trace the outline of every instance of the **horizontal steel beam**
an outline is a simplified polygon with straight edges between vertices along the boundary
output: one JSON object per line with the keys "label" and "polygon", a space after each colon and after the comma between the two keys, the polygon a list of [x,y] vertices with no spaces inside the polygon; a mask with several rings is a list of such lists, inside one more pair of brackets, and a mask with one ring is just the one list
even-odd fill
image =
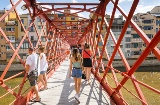
{"label": "horizontal steel beam", "polygon": [[99,3],[37,3],[35,4],[44,5],[99,5]]}

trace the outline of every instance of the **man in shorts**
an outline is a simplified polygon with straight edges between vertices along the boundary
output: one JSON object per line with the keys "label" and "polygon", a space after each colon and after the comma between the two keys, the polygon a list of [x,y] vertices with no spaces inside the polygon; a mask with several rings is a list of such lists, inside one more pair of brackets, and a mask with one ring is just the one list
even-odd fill
{"label": "man in shorts", "polygon": [[39,62],[39,56],[35,53],[34,52],[34,48],[29,48],[28,51],[29,56],[27,57],[26,62],[26,72],[28,75],[28,79],[32,88],[34,91],[36,95],[36,100],[35,98],[34,102],[40,102],[40,97],[38,93],[37,79],[40,71],[39,68],[40,63]]}

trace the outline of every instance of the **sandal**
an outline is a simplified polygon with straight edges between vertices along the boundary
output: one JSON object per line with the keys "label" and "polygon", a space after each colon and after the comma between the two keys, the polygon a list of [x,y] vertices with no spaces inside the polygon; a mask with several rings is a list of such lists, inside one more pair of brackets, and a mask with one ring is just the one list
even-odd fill
{"label": "sandal", "polygon": [[41,102],[41,98],[38,100],[30,100],[30,102]]}

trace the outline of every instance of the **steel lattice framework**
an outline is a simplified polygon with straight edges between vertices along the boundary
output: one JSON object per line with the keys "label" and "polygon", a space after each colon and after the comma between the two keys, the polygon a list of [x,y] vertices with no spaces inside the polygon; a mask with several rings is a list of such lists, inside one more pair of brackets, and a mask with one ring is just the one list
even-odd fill
{"label": "steel lattice framework", "polygon": [[[100,0],[100,3],[37,3],[36,0],[22,0],[25,2],[25,6],[28,10],[32,21],[29,26],[26,30],[16,9],[16,7],[23,1],[21,0],[14,4],[12,0],[10,1],[12,8],[5,13],[1,18],[0,16],[0,22],[3,21],[6,16],[8,16],[11,11],[15,11],[19,22],[24,31],[24,36],[20,42],[17,48],[14,47],[0,26],[0,31],[6,41],[14,52],[12,57],[8,63],[1,76],[0,77],[0,86],[7,90],[8,92],[0,97],[0,101],[4,97],[9,94],[15,96],[15,100],[11,103],[17,105],[21,105],[27,102],[33,95],[33,90],[29,91],[25,96],[24,93],[29,89],[22,91],[27,81],[25,72],[21,72],[8,78],[4,78],[8,71],[13,61],[16,57],[21,61],[22,65],[25,65],[20,56],[18,52],[21,46],[25,40],[29,40],[28,41],[33,48],[31,40],[28,36],[29,31],[32,25],[36,32],[38,38],[36,48],[40,45],[42,45],[41,37],[43,33],[46,40],[45,46],[47,50],[47,58],[50,62],[49,66],[48,77],[50,77],[54,72],[60,64],[67,56],[70,45],[75,45],[81,43],[82,45],[86,42],[92,45],[92,50],[94,54],[93,64],[97,66],[91,70],[96,78],[115,103],[121,105],[128,104],[126,99],[125,101],[123,95],[122,88],[124,89],[138,100],[144,105],[148,104],[139,85],[149,89],[153,92],[160,94],[160,90],[158,90],[140,81],[135,78],[134,73],[146,58],[149,54],[152,51],[157,59],[160,60],[160,50],[156,47],[160,40],[160,32],[159,30],[151,41],[147,36],[138,26],[132,19],[135,10],[140,0],[133,0],[133,3],[131,7],[128,15],[122,10],[118,4],[119,0]],[[135,62],[131,68],[121,49],[120,45],[127,29],[129,25],[136,31],[141,38],[146,44],[147,46],[140,56]],[[112,31],[111,28],[116,10],[118,10],[124,16],[126,20],[123,27],[118,39],[117,41]],[[50,19],[47,14],[48,12],[60,13],[65,14],[61,18],[68,16],[74,16],[82,19],[81,20],[75,21],[69,21],[56,19]],[[122,72],[114,68],[112,64],[116,53],[120,53],[119,54],[125,67],[126,72]],[[13,88],[7,86],[6,82],[22,74],[24,74],[24,78],[20,84]],[[106,46],[109,37],[110,35],[115,45],[114,51],[110,57],[107,51]],[[105,17],[106,7],[111,2],[114,6],[111,17],[109,24]],[[40,17],[41,21],[42,30],[40,34],[38,33],[37,28],[34,22],[36,17]],[[137,93],[135,94],[124,86],[128,80],[131,80],[134,87]],[[86,12],[93,13],[93,16],[89,19],[75,15],[82,12]],[[101,33],[104,23],[107,29],[106,34],[104,39],[101,34]],[[106,76],[112,79],[115,84],[115,88],[110,85]],[[66,9],[71,10],[77,10],[73,13],[66,13],[61,11]],[[116,74],[117,73],[121,74],[124,78],[120,81],[118,81]],[[103,47],[101,53],[98,46],[99,41],[102,41]],[[102,58],[103,54],[106,54],[106,58],[108,61],[108,63],[103,62]],[[103,17],[99,25],[98,23],[98,16]],[[99,72],[100,67],[103,70],[103,76]],[[73,29],[67,28],[74,26],[78,28]],[[96,57],[96,52],[100,57],[98,60]],[[96,31],[98,28],[98,37],[96,37]],[[108,75],[109,70],[110,72],[111,70],[112,76]],[[63,22],[68,22],[68,24],[63,25]],[[44,31],[45,27],[47,28],[47,32]],[[75,33],[72,37],[71,32]],[[42,20],[46,21],[42,24]],[[18,92],[14,91],[18,88]],[[45,7],[46,4],[50,7]],[[85,31],[81,32],[82,28]],[[39,88],[41,85],[39,82]]]}

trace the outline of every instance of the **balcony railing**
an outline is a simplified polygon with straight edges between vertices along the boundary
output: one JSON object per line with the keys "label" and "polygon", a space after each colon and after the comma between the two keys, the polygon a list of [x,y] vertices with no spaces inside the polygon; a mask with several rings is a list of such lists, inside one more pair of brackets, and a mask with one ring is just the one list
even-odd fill
{"label": "balcony railing", "polygon": [[18,25],[17,22],[18,21],[10,21],[6,22],[7,27],[8,26],[11,26]]}

